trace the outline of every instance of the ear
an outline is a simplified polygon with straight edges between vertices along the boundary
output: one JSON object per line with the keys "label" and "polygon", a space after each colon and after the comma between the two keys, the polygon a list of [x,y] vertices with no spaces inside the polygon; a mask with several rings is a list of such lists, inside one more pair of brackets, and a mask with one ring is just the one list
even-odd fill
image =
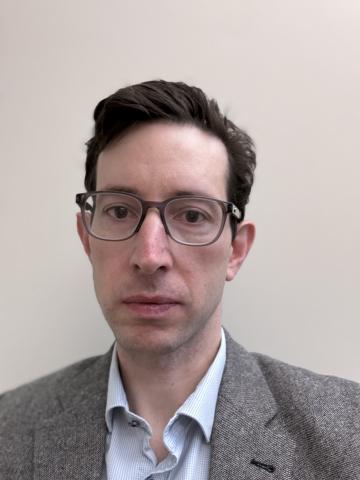
{"label": "ear", "polygon": [[85,252],[91,261],[90,254],[91,256],[90,244],[89,239],[89,235],[84,225],[82,219],[80,211],[76,216],[77,218],[77,231],[83,246]]}
{"label": "ear", "polygon": [[235,237],[232,243],[232,250],[231,254],[229,258],[227,269],[226,280],[229,281],[233,280],[241,266],[247,255],[253,243],[255,236],[255,225],[250,222],[241,222],[237,227],[237,232]]}

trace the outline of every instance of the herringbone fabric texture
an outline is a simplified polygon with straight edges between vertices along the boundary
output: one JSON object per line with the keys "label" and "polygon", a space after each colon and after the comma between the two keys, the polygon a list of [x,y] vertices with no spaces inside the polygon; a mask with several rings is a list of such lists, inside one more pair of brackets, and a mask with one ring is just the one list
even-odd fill
{"label": "herringbone fabric texture", "polygon": [[[318,375],[302,369],[290,366],[260,354],[250,354],[227,335],[227,360],[219,392],[211,441],[211,458],[209,480],[360,480],[360,386],[353,382],[333,377]],[[106,427],[104,417],[111,350],[103,356],[82,361],[61,371],[2,395],[0,399],[0,480],[100,480],[105,456]]]}

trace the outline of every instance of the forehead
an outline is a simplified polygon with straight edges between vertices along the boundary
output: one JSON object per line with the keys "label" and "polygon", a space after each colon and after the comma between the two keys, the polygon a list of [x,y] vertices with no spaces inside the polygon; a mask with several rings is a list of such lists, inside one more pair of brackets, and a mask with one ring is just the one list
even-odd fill
{"label": "forehead", "polygon": [[227,197],[228,159],[226,149],[222,141],[213,135],[200,129],[196,126],[161,122],[156,122],[135,127],[119,139],[115,141],[101,153],[98,160],[97,175],[97,190],[117,189],[132,191],[146,197],[159,199],[183,193],[193,193],[222,198]]}

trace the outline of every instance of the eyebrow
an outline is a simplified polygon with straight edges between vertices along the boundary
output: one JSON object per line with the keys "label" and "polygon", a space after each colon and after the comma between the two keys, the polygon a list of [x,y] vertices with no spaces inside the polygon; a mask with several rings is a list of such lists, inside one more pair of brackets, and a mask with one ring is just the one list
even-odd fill
{"label": "eyebrow", "polygon": [[102,188],[101,187],[101,191],[112,192],[121,193],[119,192],[128,193],[139,195],[139,191],[136,189],[127,187],[120,185],[107,185]]}
{"label": "eyebrow", "polygon": [[176,196],[211,196],[208,192],[204,192],[199,190],[198,191],[190,190],[176,190],[173,195]]}
{"label": "eyebrow", "polygon": [[[135,188],[131,188],[120,185],[106,185],[100,190],[102,191],[118,193],[120,192],[133,194],[137,195],[141,197],[140,191]],[[176,190],[171,193],[168,197],[187,196],[198,196],[211,197],[210,193],[199,190],[195,191],[196,190]]]}

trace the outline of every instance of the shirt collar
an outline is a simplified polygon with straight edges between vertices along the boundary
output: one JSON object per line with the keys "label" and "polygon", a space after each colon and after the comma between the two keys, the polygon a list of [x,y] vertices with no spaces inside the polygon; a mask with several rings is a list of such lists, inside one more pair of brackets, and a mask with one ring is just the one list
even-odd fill
{"label": "shirt collar", "polygon": [[[222,328],[220,347],[214,360],[192,394],[183,403],[170,421],[168,426],[174,422],[179,416],[183,415],[192,418],[198,423],[202,430],[207,442],[211,441],[210,440],[214,420],[216,404],[220,385],[224,369],[226,357],[226,341],[223,329]],[[113,410],[118,407],[122,407],[129,412],[129,408],[119,369],[117,354],[116,343],[114,345],[110,367],[105,418],[108,431],[112,432],[112,422]]]}
{"label": "shirt collar", "polygon": [[175,415],[185,415],[190,417],[197,421],[203,432],[207,442],[211,441],[210,440],[213,425],[218,394],[219,389],[225,365],[226,355],[226,341],[223,329],[221,331],[221,340],[220,347],[216,356],[206,373],[199,383],[194,391],[179,408]]}
{"label": "shirt collar", "polygon": [[115,343],[113,349],[109,375],[108,387],[106,409],[105,418],[107,427],[109,432],[113,431],[112,430],[112,420],[113,410],[118,407],[122,407],[128,410],[128,404],[126,394],[123,385],[119,369],[117,353],[116,342]]}

